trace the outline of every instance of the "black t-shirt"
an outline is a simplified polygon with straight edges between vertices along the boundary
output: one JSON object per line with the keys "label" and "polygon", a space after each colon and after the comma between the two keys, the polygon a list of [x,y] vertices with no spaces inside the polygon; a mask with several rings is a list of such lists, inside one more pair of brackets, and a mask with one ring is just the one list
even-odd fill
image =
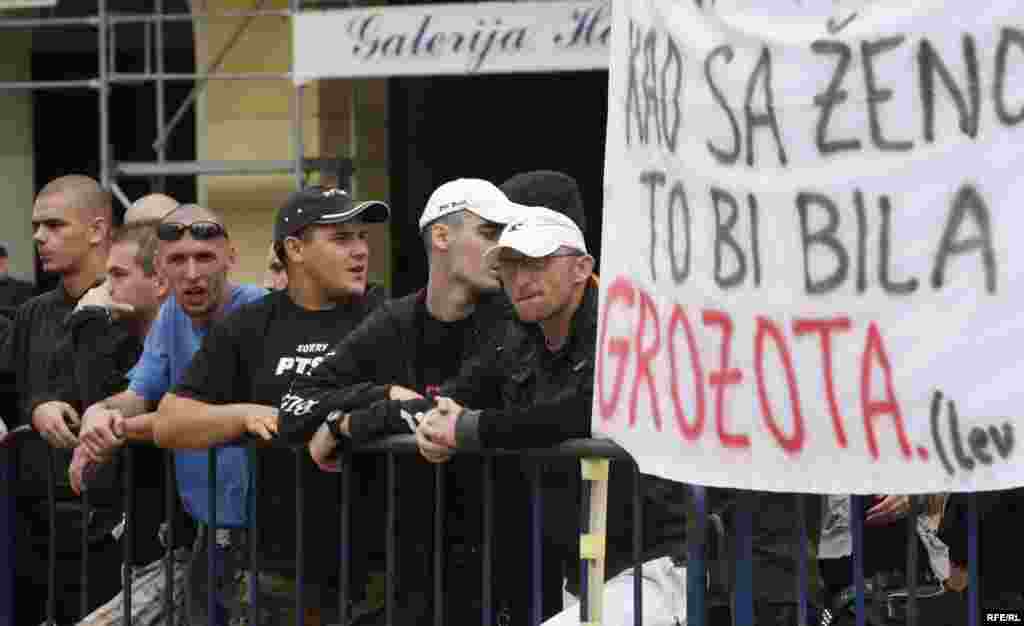
{"label": "black t-shirt", "polygon": [[[448,322],[439,320],[428,313],[425,305],[421,300],[417,309],[419,340],[418,376],[422,388],[420,392],[428,396],[436,395],[444,383],[458,374],[462,363],[464,348],[470,340],[468,336],[474,329],[471,316],[460,320]],[[477,455],[456,455],[445,465],[447,522],[445,530],[449,543],[478,544],[481,540],[480,534],[481,480],[481,461]]]}
{"label": "black t-shirt", "polygon": [[[182,381],[173,390],[174,394],[212,404],[253,403],[277,407],[295,377],[308,374],[343,336],[352,330],[383,297],[381,289],[371,289],[359,302],[324,311],[310,311],[295,305],[286,291],[273,292],[259,301],[244,306],[213,327],[193,359]],[[261,568],[290,573],[294,569],[296,526],[296,466],[301,467],[305,488],[305,538],[306,572],[316,580],[331,576],[338,567],[338,475],[320,471],[313,463],[304,447],[296,449],[273,447],[257,451],[256,517],[260,528],[258,542],[261,549]]]}
{"label": "black t-shirt", "polygon": [[451,322],[440,321],[429,314],[424,303],[420,302],[417,308],[420,348],[417,352],[419,356],[417,365],[422,392],[428,395],[434,395],[445,381],[457,375],[462,361],[463,348],[466,343],[466,334],[474,330],[470,317]]}

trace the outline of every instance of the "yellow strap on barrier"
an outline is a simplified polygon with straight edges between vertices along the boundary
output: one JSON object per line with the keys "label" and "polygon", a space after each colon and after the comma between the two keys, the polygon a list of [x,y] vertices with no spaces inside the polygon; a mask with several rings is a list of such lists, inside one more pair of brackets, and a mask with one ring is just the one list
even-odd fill
{"label": "yellow strap on barrier", "polygon": [[583,458],[581,461],[581,471],[583,480],[596,481],[607,481],[609,474],[609,460],[602,458]]}
{"label": "yellow strap on barrier", "polygon": [[580,535],[580,559],[591,560],[603,559],[605,555],[606,538],[604,534],[585,533]]}

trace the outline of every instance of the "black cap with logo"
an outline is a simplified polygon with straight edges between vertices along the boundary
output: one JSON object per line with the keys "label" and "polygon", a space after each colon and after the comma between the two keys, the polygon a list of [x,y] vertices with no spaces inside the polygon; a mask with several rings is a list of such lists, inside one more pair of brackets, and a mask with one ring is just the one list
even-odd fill
{"label": "black cap with logo", "polygon": [[375,223],[387,221],[390,214],[389,206],[385,202],[372,200],[355,203],[347,192],[340,189],[315,186],[292,193],[278,212],[274,228],[274,241],[279,242],[312,224],[330,224],[346,222],[358,218],[367,223]]}

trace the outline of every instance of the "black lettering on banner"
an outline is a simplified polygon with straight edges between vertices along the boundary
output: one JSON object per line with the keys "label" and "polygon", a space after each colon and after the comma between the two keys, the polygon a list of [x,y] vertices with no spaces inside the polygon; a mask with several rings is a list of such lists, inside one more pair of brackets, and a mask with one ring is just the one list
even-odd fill
{"label": "black lettering on banner", "polygon": [[[660,81],[662,129],[666,145],[671,153],[675,153],[681,120],[680,99],[680,94],[683,84],[683,63],[682,54],[677,44],[670,34],[666,34],[666,41],[667,47],[665,59],[661,69]],[[674,77],[674,87],[671,99],[669,97],[669,77]],[[673,108],[671,117],[669,109],[669,99]],[[672,75],[670,69],[675,69]],[[672,121],[670,130],[670,116]]]}
{"label": "black lettering on banner", "polygon": [[892,208],[889,196],[881,195],[879,199],[879,206],[882,222],[880,240],[879,271],[879,281],[885,292],[889,294],[903,295],[915,292],[918,287],[918,280],[914,277],[901,282],[893,282],[890,277],[891,253],[891,216]]}
{"label": "black lettering on banner", "polygon": [[630,19],[629,24],[629,57],[627,77],[626,114],[626,146],[631,145],[632,133],[632,122],[635,122],[638,136],[641,143],[646,144],[648,140],[648,129],[645,118],[641,116],[638,73],[636,66],[642,47],[642,36],[641,29]]}
{"label": "black lettering on banner", "polygon": [[[930,415],[931,435],[942,465],[948,475],[955,475],[957,465],[962,470],[970,472],[979,466],[991,466],[997,459],[989,449],[989,444],[993,445],[1000,459],[1006,460],[1014,450],[1014,430],[1012,421],[1003,421],[1001,429],[993,423],[987,427],[973,426],[967,434],[966,447],[963,433],[960,426],[960,416],[955,402],[951,399],[946,400],[940,390],[934,390],[932,397]],[[940,423],[942,405],[944,400],[946,405],[946,416],[948,420],[948,436],[952,451],[952,458],[942,437],[942,429]]]}
{"label": "black lettering on banner", "polygon": [[[678,285],[686,281],[690,273],[692,250],[692,239],[691,216],[684,186],[679,180],[672,185],[669,195],[668,208],[668,246],[670,266],[673,282]],[[678,256],[676,250],[676,224],[677,214],[676,207],[678,203],[683,220],[683,235],[682,240],[685,245],[683,256],[682,266],[679,265]]]}
{"label": "black lettering on banner", "polygon": [[993,457],[986,449],[989,442],[988,435],[984,429],[978,426],[972,428],[968,436],[968,441],[971,451],[978,460],[985,466],[993,464]]}
{"label": "black lettering on banner", "polygon": [[950,461],[940,435],[939,426],[939,418],[943,397],[942,391],[936,390],[933,394],[930,411],[930,420],[931,432],[936,451],[945,470],[951,476],[955,474],[955,469]]}
{"label": "black lettering on banner", "polygon": [[873,42],[861,42],[862,53],[866,85],[869,120],[872,140],[877,148],[884,151],[906,151],[913,148],[913,141],[890,141],[883,136],[878,105],[891,99],[893,94],[891,88],[878,88],[873,58],[883,53],[899,47],[905,40],[905,36],[901,35],[879,39]]}
{"label": "black lettering on banner", "polygon": [[972,138],[976,138],[979,126],[980,96],[979,70],[975,42],[971,35],[963,34],[963,51],[966,70],[966,90],[969,98],[966,98],[947,67],[930,42],[925,38],[919,45],[918,60],[925,140],[930,143],[934,141],[935,131],[936,73],[952,98],[960,117],[959,127],[963,133]]}
{"label": "black lettering on banner", "polygon": [[652,281],[657,282],[656,261],[657,233],[656,188],[665,186],[666,176],[663,171],[653,170],[646,170],[640,174],[640,182],[649,187],[650,232],[649,261]]}
{"label": "black lettering on banner", "polygon": [[[743,251],[732,232],[738,222],[739,214],[738,202],[732,194],[725,190],[717,187],[712,187],[710,191],[716,218],[714,266],[714,277],[717,284],[720,288],[727,289],[740,285],[746,276],[746,259]],[[737,267],[731,274],[723,275],[723,245],[731,249],[736,257]],[[729,205],[730,210],[727,218],[723,222],[721,208],[722,203]]]}
{"label": "black lettering on banner", "polygon": [[734,164],[739,156],[741,148],[741,139],[739,127],[736,117],[726,101],[724,96],[713,80],[711,74],[711,63],[718,56],[723,56],[726,63],[731,63],[734,56],[733,48],[728,45],[721,45],[712,50],[705,59],[704,68],[705,79],[714,99],[720,106],[728,118],[732,130],[733,140],[732,150],[727,151],[715,146],[709,139],[706,143],[708,149],[719,163],[730,165]]}
{"label": "black lettering on banner", "polygon": [[[805,290],[809,295],[818,295],[828,293],[843,283],[846,278],[849,267],[849,255],[837,236],[839,221],[839,210],[833,201],[825,195],[814,192],[800,191],[797,196],[796,202],[801,224],[801,238],[803,246]],[[811,277],[811,248],[816,245],[823,246],[832,251],[836,261],[836,268],[831,274],[821,279],[816,280]],[[828,222],[824,227],[813,233],[809,232],[809,213],[812,206],[821,207],[827,214]]]}
{"label": "black lettering on banner", "polygon": [[994,444],[1001,458],[1006,459],[1012,450],[1014,445],[1014,435],[1012,425],[1008,422],[1004,422],[1002,430],[993,425],[988,427],[988,433]]}
{"label": "black lettering on banner", "polygon": [[755,195],[748,193],[747,198],[751,224],[751,252],[754,280],[754,287],[760,287],[761,283],[761,267],[760,252],[759,229],[759,207]]}
{"label": "black lettering on banner", "polygon": [[[657,64],[656,60],[657,38],[657,31],[653,28],[648,30],[644,40],[644,64],[645,68],[642,79],[645,112],[644,119],[645,126],[655,134],[655,138],[660,146],[663,135],[658,98],[657,81]],[[652,115],[654,120],[654,127],[649,126]]]}
{"label": "black lettering on banner", "polygon": [[839,55],[833,77],[825,92],[815,95],[813,100],[815,105],[821,108],[816,127],[816,145],[820,154],[826,155],[844,151],[861,149],[861,142],[857,139],[828,140],[826,136],[833,111],[836,105],[844,103],[848,97],[848,92],[840,87],[850,65],[852,57],[852,52],[849,46],[845,43],[837,41],[814,41],[811,47],[816,54],[832,54]]}
{"label": "black lettering on banner", "polygon": [[[973,185],[967,184],[958,191],[947,220],[937,254],[931,278],[932,288],[938,289],[944,286],[946,267],[952,256],[980,252],[985,273],[986,291],[991,294],[996,293],[997,281],[997,271],[995,253],[992,238],[990,212],[983,199]],[[959,232],[969,218],[977,225],[978,235],[961,237]]]}
{"label": "black lettering on banner", "polygon": [[959,424],[959,415],[955,404],[951,399],[947,403],[950,426],[951,437],[953,445],[954,457],[962,468],[966,470],[972,470],[975,465],[975,461],[966,454],[963,445]]}
{"label": "black lettering on banner", "polygon": [[866,272],[867,222],[866,211],[864,202],[863,193],[859,188],[854,191],[854,201],[858,227],[857,240],[857,268],[856,285],[857,293],[861,294],[865,292],[867,287],[867,279]]}
{"label": "black lettering on banner", "polygon": [[996,62],[995,77],[993,85],[993,97],[998,118],[1004,126],[1013,126],[1024,120],[1024,105],[1015,113],[1011,113],[1005,100],[1007,65],[1007,59],[1011,44],[1016,45],[1019,51],[1024,52],[1024,31],[1009,27],[1003,27],[996,52]]}
{"label": "black lettering on banner", "polygon": [[[754,166],[753,133],[756,126],[768,126],[771,130],[777,146],[779,162],[783,165],[787,164],[786,153],[782,142],[781,133],[774,107],[771,75],[771,56],[768,47],[764,46],[756,67],[751,75],[747,86],[745,102],[745,111],[747,150],[747,166]],[[760,80],[765,106],[765,112],[754,114],[752,105],[753,96]]]}
{"label": "black lettering on banner", "polygon": [[[630,51],[627,76],[626,111],[626,144],[631,145],[634,136],[633,127],[635,122],[637,137],[640,143],[646,145],[655,140],[659,146],[665,145],[671,152],[675,152],[682,123],[682,111],[680,103],[680,95],[683,88],[683,55],[680,47],[668,33],[663,33],[663,38],[654,27],[648,30],[630,21]],[[665,40],[663,53],[659,52],[661,39]],[[642,74],[637,66],[638,61],[643,63]]]}

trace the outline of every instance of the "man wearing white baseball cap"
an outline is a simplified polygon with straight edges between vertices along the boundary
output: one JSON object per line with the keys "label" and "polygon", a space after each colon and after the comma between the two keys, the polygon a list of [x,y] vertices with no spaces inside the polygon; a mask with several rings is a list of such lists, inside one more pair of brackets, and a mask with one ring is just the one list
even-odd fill
{"label": "man wearing white baseball cap", "polygon": [[[418,224],[428,258],[428,282],[424,289],[384,304],[340,343],[308,377],[296,379],[288,396],[290,402],[281,406],[282,435],[293,443],[309,443],[310,456],[325,471],[337,471],[337,447],[345,442],[362,443],[387,435],[414,432],[414,415],[428,411],[440,386],[458,374],[462,364],[493,343],[492,334],[514,316],[502,293],[495,259],[484,259],[484,253],[496,243],[505,223],[528,208],[511,202],[500,189],[486,180],[462,178],[441,184],[428,199]],[[397,501],[398,571],[395,624],[432,624],[431,526],[423,523],[423,511],[432,510],[434,477],[417,458],[398,458],[398,473],[403,495]],[[481,608],[470,604],[481,598],[480,550],[478,510],[480,459],[468,457],[446,472],[448,514],[445,521],[446,585],[446,623],[460,624],[479,620]],[[524,623],[526,599],[510,598],[509,593],[526,594],[513,584],[518,576],[505,566],[496,575],[493,609],[511,623]],[[378,481],[384,470],[355,471],[369,480],[366,491],[382,496]],[[363,521],[384,512],[384,501],[360,502]],[[367,522],[368,533],[352,540],[366,544],[380,538],[381,519],[375,528]]]}
{"label": "man wearing white baseball cap", "polygon": [[[512,303],[518,319],[510,322],[501,349],[487,352],[482,360],[470,362],[455,380],[443,387],[436,407],[425,416],[416,432],[421,455],[435,464],[449,460],[456,450],[522,449],[552,447],[573,438],[590,438],[596,344],[598,285],[580,227],[564,215],[538,206],[508,225],[486,257],[497,261],[504,289]],[[645,536],[643,548],[644,624],[685,624],[685,570],[677,564],[685,549],[685,493],[683,485],[644,475],[641,484]],[[580,578],[578,537],[580,473],[576,459],[545,460],[542,481],[544,508],[544,539],[542,573],[567,571],[566,591],[578,595]],[[613,463],[609,493],[606,571],[611,578],[605,586],[605,623],[614,626],[633,624],[631,473],[622,463]],[[570,606],[545,624],[561,626],[579,624],[579,608]],[[545,597],[544,618],[560,609]],[[499,480],[496,488],[500,494],[514,486]]]}

